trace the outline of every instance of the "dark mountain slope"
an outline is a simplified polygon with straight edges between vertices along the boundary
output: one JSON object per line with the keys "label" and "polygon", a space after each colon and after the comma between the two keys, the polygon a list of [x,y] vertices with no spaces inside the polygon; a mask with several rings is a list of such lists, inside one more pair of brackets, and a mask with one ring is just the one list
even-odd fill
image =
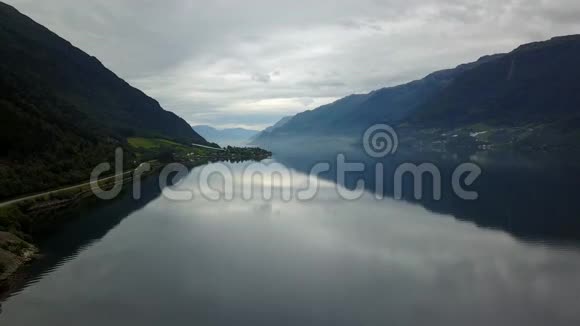
{"label": "dark mountain slope", "polygon": [[78,110],[86,113],[103,127],[121,136],[136,134],[170,137],[175,140],[192,141],[202,141],[200,137],[179,117],[162,109],[156,101],[128,84],[102,65],[96,58],[90,56],[9,6],[0,3],[0,63],[5,70],[27,83],[44,87],[49,92],[74,106]]}
{"label": "dark mountain slope", "polygon": [[271,133],[275,130],[283,126],[290,121],[293,117],[294,116],[285,116],[278,121],[273,125],[266,128],[254,136],[250,139],[249,144],[254,145],[260,142],[260,139],[267,140],[270,134]]}
{"label": "dark mountain slope", "polygon": [[92,168],[97,164],[111,158],[117,145],[125,147],[127,137],[133,136],[166,138],[185,143],[194,142],[205,143],[204,139],[194,132],[187,123],[175,115],[162,109],[157,102],[131,86],[100,64],[98,60],[86,54],[69,43],[6,4],[0,2],[0,198],[42,190],[87,179]]}
{"label": "dark mountain slope", "polygon": [[266,141],[266,138],[281,138],[297,136],[334,135],[340,136],[349,135],[358,135],[371,125],[381,122],[387,122],[393,124],[399,123],[405,119],[430,98],[445,88],[458,76],[464,72],[496,58],[502,55],[484,57],[476,62],[459,66],[453,69],[443,70],[429,75],[423,79],[397,86],[380,89],[367,94],[357,94],[348,96],[330,104],[322,106],[313,110],[299,113],[283,126],[275,131],[260,138],[255,142]]}
{"label": "dark mountain slope", "polygon": [[333,136],[360,137],[366,128],[376,123],[388,123],[402,133],[410,144],[448,144],[453,146],[470,147],[483,145],[551,149],[580,149],[580,59],[580,36],[572,35],[524,45],[509,53],[484,57],[474,63],[459,66],[454,69],[436,72],[423,79],[399,86],[382,89],[365,95],[353,95],[314,110],[298,114],[282,128],[260,139],[258,144],[273,144],[289,139],[316,136]]}
{"label": "dark mountain slope", "polygon": [[425,102],[410,119],[414,122],[432,126],[438,125],[453,126],[482,122],[490,124],[522,124],[538,122],[548,122],[578,114],[580,109],[580,36],[567,36],[555,38],[545,42],[539,42],[521,46],[512,52],[495,60],[486,63],[465,72],[439,94]]}

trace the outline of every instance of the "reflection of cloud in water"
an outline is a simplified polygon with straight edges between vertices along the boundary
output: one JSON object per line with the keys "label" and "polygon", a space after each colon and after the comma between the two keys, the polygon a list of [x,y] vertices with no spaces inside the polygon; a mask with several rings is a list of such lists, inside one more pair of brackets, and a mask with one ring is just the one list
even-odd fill
{"label": "reflection of cloud in water", "polygon": [[268,202],[260,204],[258,203],[252,205],[252,206],[255,212],[260,214],[261,215],[273,215],[273,211],[272,204],[271,202]]}
{"label": "reflection of cloud in water", "polygon": [[[359,200],[350,202],[339,199],[333,189],[323,188],[315,200],[304,202],[295,201],[285,202],[276,197],[268,204],[257,198],[248,202],[238,199],[228,202],[219,202],[220,210],[215,209],[215,203],[205,203],[202,198],[193,203],[198,211],[196,227],[213,229],[216,223],[227,226],[229,242],[223,245],[239,247],[241,251],[252,250],[246,236],[251,233],[253,240],[270,249],[259,253],[272,259],[271,264],[280,264],[299,279],[311,277],[321,283],[311,286],[316,289],[340,282],[345,296],[360,297],[372,309],[383,307],[383,312],[391,311],[393,318],[411,318],[405,313],[412,304],[413,309],[426,309],[455,324],[459,320],[473,324],[472,318],[490,321],[491,310],[502,311],[517,320],[532,324],[540,324],[557,316],[577,317],[575,300],[580,290],[577,273],[580,269],[580,253],[573,248],[526,244],[504,232],[482,229],[469,222],[460,222],[450,216],[432,213],[420,206],[388,199],[377,202],[369,192]],[[536,309],[550,310],[542,318],[527,312]],[[509,313],[504,310],[518,308],[530,315],[528,319],[518,312]],[[283,261],[269,256],[270,250],[288,260]],[[360,293],[362,285],[371,287]],[[212,217],[222,216],[221,223]],[[377,302],[369,303],[368,298],[375,298]],[[314,262],[314,256],[325,263]],[[361,308],[352,302],[352,309]],[[501,314],[496,321],[503,320]]]}
{"label": "reflection of cloud in water", "polygon": [[[577,248],[524,243],[504,232],[478,228],[472,223],[457,221],[449,215],[433,213],[419,205],[388,199],[377,201],[370,192],[357,201],[341,201],[334,188],[323,187],[315,200],[283,202],[278,196],[267,202],[257,197],[246,201],[237,196],[231,201],[209,201],[195,193],[193,201],[179,202],[158,198],[129,216],[104,237],[6,303],[4,316],[9,324],[62,324],[68,322],[116,325],[201,324],[301,325],[310,324],[357,325],[361,324],[414,325],[529,325],[574,324],[580,320],[576,305],[580,288],[580,255]],[[194,170],[180,185],[191,188],[197,176]],[[242,165],[233,164],[233,170],[240,174]]]}

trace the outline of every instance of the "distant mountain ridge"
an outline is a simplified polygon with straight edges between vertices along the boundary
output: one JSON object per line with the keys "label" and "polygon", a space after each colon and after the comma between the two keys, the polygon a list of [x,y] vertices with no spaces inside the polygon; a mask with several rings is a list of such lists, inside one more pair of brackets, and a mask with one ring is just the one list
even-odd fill
{"label": "distant mountain ridge", "polygon": [[[282,127],[256,140],[257,144],[270,144],[296,137],[343,136],[360,137],[366,128],[376,123],[386,123],[396,127],[412,139],[419,137],[429,142],[448,141],[448,139],[437,139],[454,130],[454,135],[485,134],[477,140],[482,143],[509,145],[578,147],[575,141],[580,129],[580,60],[580,35],[571,35],[523,45],[509,53],[484,56],[475,62],[458,66],[452,69],[435,72],[420,80],[363,94],[350,95],[330,104],[298,114]],[[432,134],[427,135],[428,128]]]}
{"label": "distant mountain ridge", "polygon": [[273,125],[266,128],[262,131],[267,133],[277,129],[280,128],[288,123],[293,117],[294,116],[287,116],[282,118]]}
{"label": "distant mountain ridge", "polygon": [[0,198],[49,188],[88,179],[90,170],[98,163],[110,159],[114,152],[114,148],[119,146],[127,148],[127,137],[163,138],[183,143],[207,143],[183,119],[161,108],[158,102],[130,85],[103,66],[100,62],[8,5],[0,2],[0,99],[0,179]]}
{"label": "distant mountain ridge", "polygon": [[278,121],[273,125],[266,128],[254,136],[250,139],[250,144],[255,144],[255,143],[260,141],[260,139],[267,139],[267,138],[271,132],[272,133],[274,130],[278,129],[288,123],[293,117],[294,116],[285,116]]}
{"label": "distant mountain ridge", "polygon": [[208,125],[197,125],[192,128],[202,136],[208,141],[217,143],[221,146],[243,146],[248,145],[252,138],[256,136],[260,132],[257,130],[253,130],[242,128],[228,128],[220,129],[212,127]]}
{"label": "distant mountain ridge", "polygon": [[353,94],[326,105],[285,118],[284,124],[277,127],[275,132],[264,134],[262,139],[271,136],[275,137],[281,136],[285,133],[300,133],[301,136],[333,133],[348,134],[360,133],[370,125],[380,121],[388,121],[395,122],[403,120],[432,95],[446,87],[459,74],[476,66],[500,56],[496,55],[483,57],[476,62],[461,65],[453,69],[448,69],[433,73],[423,79],[410,82],[402,85],[384,88],[365,94]]}

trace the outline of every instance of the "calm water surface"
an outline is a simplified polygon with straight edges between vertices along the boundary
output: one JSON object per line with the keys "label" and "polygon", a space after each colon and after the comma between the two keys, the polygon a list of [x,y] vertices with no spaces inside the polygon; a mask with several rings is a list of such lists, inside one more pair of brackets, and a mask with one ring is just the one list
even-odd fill
{"label": "calm water surface", "polygon": [[[374,199],[372,178],[366,174],[368,192],[358,201],[345,201],[338,196],[332,173],[323,176],[318,196],[308,201],[285,201],[275,194],[273,200],[265,200],[259,196],[247,201],[236,195],[233,201],[211,201],[196,193],[192,201],[176,202],[162,197],[154,179],[147,179],[143,198],[136,203],[128,193],[117,200],[77,212],[81,217],[43,243],[44,258],[34,263],[23,272],[22,280],[2,304],[0,325],[395,325],[578,325],[580,321],[580,228],[578,222],[577,176],[574,169],[527,160],[517,157],[510,160],[475,155],[467,158],[482,165],[484,173],[476,185],[481,197],[477,202],[464,203],[445,191],[442,201]],[[303,184],[311,162],[303,157],[276,157],[277,161],[293,169],[293,183]],[[196,168],[177,184],[182,188],[194,187],[202,168]],[[229,163],[236,184],[252,181],[241,177],[246,163]],[[443,167],[463,158],[452,157],[440,160]]]}

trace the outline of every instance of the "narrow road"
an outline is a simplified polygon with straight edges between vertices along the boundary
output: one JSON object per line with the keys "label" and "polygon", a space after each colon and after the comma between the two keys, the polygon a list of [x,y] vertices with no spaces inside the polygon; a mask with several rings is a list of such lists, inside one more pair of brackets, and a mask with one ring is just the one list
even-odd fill
{"label": "narrow road", "polygon": [[[10,200],[0,203],[0,208],[14,204],[24,201],[42,197],[48,195],[57,193],[82,187],[89,185],[93,183],[104,181],[112,179],[119,175],[115,175],[93,182],[88,182],[72,186],[62,188],[41,193],[22,197]],[[224,149],[218,148],[192,143],[192,146],[195,146],[210,149],[224,151]],[[133,173],[134,169],[120,174],[123,176],[130,173]]]}
{"label": "narrow road", "polygon": [[92,182],[88,182],[81,184],[76,185],[58,189],[45,192],[37,194],[27,196],[14,199],[0,203],[0,208],[14,204],[24,201],[42,197],[48,195],[58,193],[62,191],[72,190],[78,188],[104,181],[112,179],[120,175],[125,176],[126,174],[133,173],[133,170],[105,178]]}

